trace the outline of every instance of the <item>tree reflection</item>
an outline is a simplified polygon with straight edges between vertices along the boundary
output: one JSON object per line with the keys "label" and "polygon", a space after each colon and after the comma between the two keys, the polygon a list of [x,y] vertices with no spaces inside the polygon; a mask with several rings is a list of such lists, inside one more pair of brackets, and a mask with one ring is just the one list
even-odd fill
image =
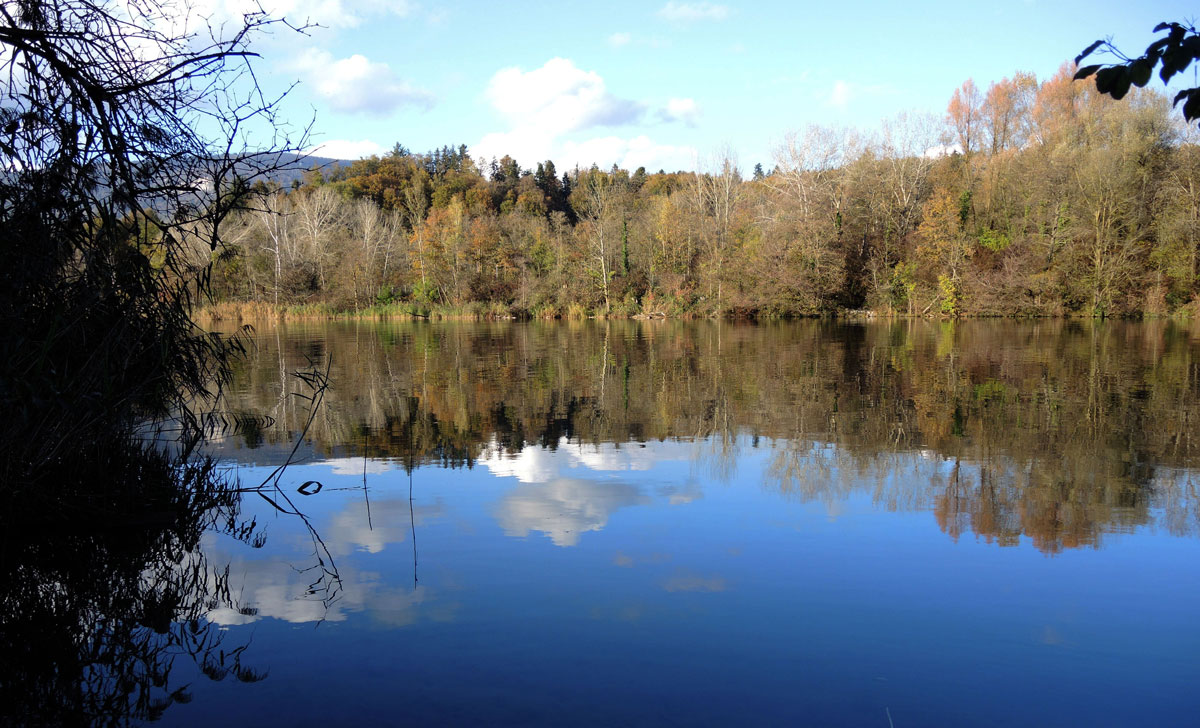
{"label": "tree reflection", "polygon": [[246,644],[231,644],[206,615],[218,608],[246,612],[229,588],[228,570],[209,563],[200,547],[201,534],[213,528],[253,546],[263,545],[254,523],[239,519],[239,494],[234,484],[209,461],[176,468],[167,456],[127,442],[113,442],[102,462],[91,463],[95,479],[112,478],[119,487],[69,488],[66,492],[97,494],[51,505],[33,498],[6,499],[0,539],[0,701],[0,716],[9,725],[121,725],[133,720],[156,720],[171,704],[189,702],[188,686],[176,677],[176,659],[187,658],[209,679],[257,682],[267,674],[244,657]]}
{"label": "tree reflection", "polygon": [[[596,444],[673,440],[702,440],[697,463],[718,478],[730,476],[745,440],[773,447],[767,476],[786,497],[834,500],[866,487],[884,508],[929,508],[946,534],[956,538],[969,532],[1005,546],[1025,537],[1047,552],[1099,544],[1102,536],[1156,521],[1175,534],[1196,534],[1197,494],[1190,478],[1200,460],[1200,441],[1191,436],[1200,412],[1200,331],[1173,323],[906,321],[862,324],[814,321],[758,326],[710,322],[534,322],[523,324],[360,323],[338,326],[295,326],[269,332],[239,374],[244,411],[269,411],[285,398],[276,376],[317,353],[331,353],[335,364],[326,415],[311,430],[312,448],[328,457],[357,451],[364,441],[370,457],[401,460],[407,470],[432,461],[448,467],[471,466],[492,449],[513,454],[534,443],[554,451],[564,442]],[[256,434],[259,462],[298,433],[301,419],[283,411],[274,428]],[[229,439],[222,452],[234,455],[248,444]]]}

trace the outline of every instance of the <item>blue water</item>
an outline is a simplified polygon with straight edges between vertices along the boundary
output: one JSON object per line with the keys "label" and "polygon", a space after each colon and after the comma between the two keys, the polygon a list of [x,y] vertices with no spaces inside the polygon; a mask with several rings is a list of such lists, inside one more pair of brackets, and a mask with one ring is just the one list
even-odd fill
{"label": "blue water", "polygon": [[[515,454],[489,446],[470,468],[423,465],[407,473],[400,459],[314,456],[288,469],[279,485],[303,510],[326,548],[316,550],[303,522],[250,495],[244,508],[266,529],[267,545],[257,550],[215,534],[203,545],[212,563],[229,563],[234,602],[257,613],[211,612],[230,646],[248,644],[245,663],[270,674],[261,682],[191,680],[192,702],[171,707],[163,720],[170,725],[679,725],[1050,726],[1195,725],[1200,719],[1200,541],[1167,527],[1161,507],[1150,508],[1148,521],[1105,529],[1095,544],[1049,549],[1023,535],[1013,544],[940,525],[932,492],[951,474],[953,461],[929,450],[897,450],[864,465],[831,442],[801,446],[742,434],[594,445],[565,437],[552,448],[529,444]],[[804,468],[781,477],[777,458],[794,446],[806,456]],[[319,556],[337,573],[309,595]],[[259,482],[271,468],[242,465],[238,471],[246,482]],[[294,490],[309,479],[323,483],[322,492],[305,498]],[[1157,477],[1191,479],[1190,471],[1172,471]]]}

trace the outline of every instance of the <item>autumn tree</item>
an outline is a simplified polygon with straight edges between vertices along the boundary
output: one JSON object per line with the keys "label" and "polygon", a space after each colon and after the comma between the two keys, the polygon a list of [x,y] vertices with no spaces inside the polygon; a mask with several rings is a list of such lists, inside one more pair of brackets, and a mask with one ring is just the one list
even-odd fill
{"label": "autumn tree", "polygon": [[1156,282],[1163,287],[1167,305],[1189,304],[1200,291],[1200,196],[1200,146],[1189,144],[1179,148],[1162,179],[1163,183],[1157,194],[1160,213],[1155,222],[1157,245],[1153,254],[1158,271],[1167,280]]}
{"label": "autumn tree", "polygon": [[918,256],[925,258],[930,264],[929,268],[936,273],[936,298],[922,313],[926,313],[936,302],[942,314],[955,315],[963,311],[963,278],[968,260],[973,250],[967,230],[969,215],[969,197],[967,192],[956,194],[953,189],[942,187],[936,189],[925,205],[922,222],[918,230],[920,241],[917,251]]}
{"label": "autumn tree", "polygon": [[983,129],[982,108],[983,100],[973,80],[969,78],[954,91],[947,109],[947,119],[953,130],[960,149],[963,154],[967,155],[979,150]]}
{"label": "autumn tree", "polygon": [[1087,107],[1084,130],[1088,143],[1080,149],[1073,165],[1073,175],[1078,197],[1078,224],[1075,251],[1084,270],[1079,282],[1087,286],[1088,305],[1092,313],[1102,316],[1136,309],[1137,305],[1118,301],[1134,281],[1148,252],[1149,218],[1146,214],[1147,191],[1162,160],[1161,154],[1173,135],[1161,97],[1146,96],[1129,105],[1118,105],[1098,95],[1093,95]]}

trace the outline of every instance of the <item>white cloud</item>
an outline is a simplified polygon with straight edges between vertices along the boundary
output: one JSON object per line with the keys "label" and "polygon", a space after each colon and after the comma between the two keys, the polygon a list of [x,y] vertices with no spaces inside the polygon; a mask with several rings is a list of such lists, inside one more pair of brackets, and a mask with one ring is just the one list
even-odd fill
{"label": "white cloud", "polygon": [[304,74],[310,88],[335,111],[350,113],[363,113],[380,116],[385,115],[405,106],[428,108],[435,102],[433,95],[400,79],[386,63],[373,62],[361,54],[355,54],[347,58],[336,59],[326,50],[310,49],[294,65]]}
{"label": "white cloud", "polygon": [[[477,158],[485,159],[510,155],[526,166],[550,158],[565,170],[575,165],[586,167],[594,163],[606,167],[614,163],[627,168],[645,166],[649,169],[684,169],[694,165],[695,151],[689,147],[677,147],[657,144],[645,136],[626,138],[610,136],[589,139],[567,138],[572,134],[603,126],[618,126],[646,121],[650,107],[646,103],[621,98],[609,92],[602,77],[598,73],[577,68],[569,59],[553,58],[541,67],[530,71],[514,67],[502,69],[494,75],[485,93],[493,107],[509,122],[510,129],[487,134],[471,150]],[[674,99],[665,110],[658,110],[653,116],[667,118],[671,107],[679,116],[669,116],[672,121],[694,118],[695,104],[687,99]]]}
{"label": "white cloud", "polygon": [[664,121],[684,123],[689,126],[695,126],[699,118],[700,110],[694,99],[688,98],[671,98],[659,115]]}
{"label": "white cloud", "polygon": [[381,145],[371,140],[365,139],[363,140],[328,140],[315,145],[304,150],[304,154],[311,154],[317,156],[343,160],[350,160],[359,159],[374,155],[379,157],[388,151]]}
{"label": "white cloud", "polygon": [[497,477],[514,477],[524,483],[544,483],[568,475],[577,476],[589,473],[603,473],[650,470],[656,463],[670,460],[681,461],[690,459],[695,453],[694,445],[676,443],[628,444],[620,447],[610,444],[589,445],[574,443],[564,436],[553,449],[537,445],[526,446],[519,453],[504,453],[494,441],[478,462]]}
{"label": "white cloud", "polygon": [[628,45],[632,42],[632,35],[627,32],[618,32],[610,35],[607,40],[608,44],[614,47],[622,47]]}
{"label": "white cloud", "polygon": [[525,72],[517,67],[505,68],[495,74],[489,84],[486,95],[494,107],[517,125],[539,127],[547,131],[560,133],[600,126],[613,126],[636,121],[644,114],[644,105],[614,96],[607,91],[604,81],[597,72],[578,69],[570,59],[553,58],[540,68]]}
{"label": "white cloud", "polygon": [[393,465],[385,460],[357,457],[350,457],[346,458],[336,458],[325,460],[322,464],[329,466],[333,475],[341,475],[360,476],[364,474],[381,474],[393,470]]}
{"label": "white cloud", "polygon": [[447,514],[444,504],[439,502],[417,506],[410,511],[410,504],[407,498],[374,499],[368,504],[367,500],[349,501],[341,511],[332,515],[329,524],[322,529],[323,539],[332,555],[341,557],[359,550],[374,554],[382,552],[388,545],[402,543],[409,538],[413,521],[418,528],[424,523],[441,519]]}
{"label": "white cloud", "polygon": [[[313,563],[310,541],[294,518],[278,523],[265,552],[225,552],[226,539],[207,533],[203,546],[209,566],[208,577],[210,587],[216,590],[219,578],[229,579],[229,593],[237,603],[208,612],[208,619],[223,626],[242,625],[270,618],[294,623],[341,622],[354,613],[365,613],[381,623],[397,627],[424,619],[445,621],[453,618],[456,604],[442,599],[425,585],[401,586],[390,568],[387,576],[361,568],[349,555],[363,552],[376,555],[411,538],[414,519],[418,535],[423,524],[439,521],[447,516],[443,502],[416,505],[412,512],[407,497],[371,500],[369,518],[366,501],[350,498],[319,527],[330,554],[337,559],[337,569],[340,579],[336,601],[322,602],[322,591],[312,591],[314,571],[297,567]],[[335,470],[351,461],[327,461]]]}
{"label": "white cloud", "polygon": [[855,94],[850,84],[842,80],[837,80],[834,83],[830,93],[826,100],[826,105],[839,109],[845,110]]}
{"label": "white cloud", "polygon": [[687,480],[682,487],[674,485],[670,485],[663,487],[658,490],[658,494],[667,496],[669,505],[674,506],[687,504],[702,499],[704,495],[697,482],[693,480]]}
{"label": "white cloud", "polygon": [[[345,621],[352,614],[365,612],[384,624],[401,626],[419,621],[422,617],[442,621],[453,618],[454,604],[438,604],[433,591],[423,585],[412,588],[389,588],[379,573],[359,570],[350,564],[339,565],[340,584],[338,598],[331,602],[323,602],[309,591],[313,576],[277,559],[249,559],[235,558],[228,561],[233,582],[231,592],[236,595],[236,607],[218,607],[206,615],[210,621],[223,626],[245,625],[265,619],[275,619],[295,624]],[[219,552],[209,552],[214,563],[220,563]],[[217,573],[210,573],[209,579],[215,584]]]}
{"label": "white cloud", "polygon": [[825,107],[844,111],[850,106],[858,103],[865,98],[879,99],[893,96],[897,93],[893,88],[886,85],[876,84],[862,84],[839,79],[834,81],[828,92],[819,93],[817,97]]}
{"label": "white cloud", "polygon": [[514,477],[523,483],[537,483],[546,482],[556,478],[562,469],[571,466],[563,461],[566,456],[563,451],[531,446],[523,448],[521,452],[505,455],[493,444],[492,452],[478,461],[483,465],[496,477]]}
{"label": "white cloud", "polygon": [[488,134],[472,148],[472,154],[479,159],[499,158],[507,154],[527,168],[542,160],[552,159],[558,168],[566,170],[576,167],[587,168],[594,164],[602,168],[607,168],[614,164],[622,168],[632,170],[642,166],[652,172],[660,169],[674,171],[695,169],[698,153],[694,147],[659,144],[645,135],[622,137],[613,135],[576,140],[538,134],[535,129],[523,128],[509,132]]}
{"label": "white cloud", "polygon": [[712,20],[717,21],[726,19],[730,14],[730,10],[727,6],[708,2],[693,3],[679,2],[669,2],[657,12],[660,17],[675,22],[693,22],[705,20]]}
{"label": "white cloud", "polygon": [[562,166],[562,161],[555,155],[557,134],[547,134],[545,131],[532,126],[522,126],[507,132],[495,132],[487,134],[476,144],[471,147],[471,154],[478,160],[498,159],[508,155],[527,167],[548,159],[554,160],[557,166]]}

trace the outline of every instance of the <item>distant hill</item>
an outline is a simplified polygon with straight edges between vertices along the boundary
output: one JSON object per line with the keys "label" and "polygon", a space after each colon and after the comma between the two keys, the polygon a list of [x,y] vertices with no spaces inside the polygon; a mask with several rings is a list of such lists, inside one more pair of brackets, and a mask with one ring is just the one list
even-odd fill
{"label": "distant hill", "polygon": [[268,180],[276,183],[283,187],[290,187],[294,181],[302,182],[305,174],[315,167],[321,169],[328,175],[328,170],[351,164],[351,160],[343,160],[310,155],[286,154],[281,156],[282,167],[268,176]]}

